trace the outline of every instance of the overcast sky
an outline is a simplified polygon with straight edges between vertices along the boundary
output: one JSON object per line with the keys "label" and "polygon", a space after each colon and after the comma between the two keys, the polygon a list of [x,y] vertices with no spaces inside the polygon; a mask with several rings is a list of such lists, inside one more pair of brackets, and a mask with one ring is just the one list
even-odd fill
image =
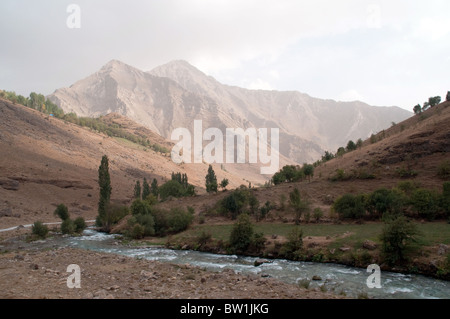
{"label": "overcast sky", "polygon": [[[450,0],[403,1],[351,0],[342,1],[262,0],[146,0],[86,0],[0,0],[0,89],[11,90],[26,96],[32,91],[48,94],[61,87],[66,87],[95,72],[113,58],[146,71],[175,59],[184,59],[222,83],[254,89],[297,90],[315,97],[345,101],[361,100],[372,105],[388,106],[395,105],[411,110],[415,104],[424,102],[428,97],[438,95],[443,97],[450,88]],[[75,11],[66,12],[70,4],[76,4],[80,9],[80,28],[69,28],[67,22],[76,22]]]}

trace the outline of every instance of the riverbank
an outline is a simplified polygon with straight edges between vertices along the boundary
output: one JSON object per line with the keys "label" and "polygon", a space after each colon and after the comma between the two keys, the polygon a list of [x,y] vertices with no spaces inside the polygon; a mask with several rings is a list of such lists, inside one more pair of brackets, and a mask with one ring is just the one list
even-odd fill
{"label": "riverbank", "polygon": [[[407,260],[393,266],[383,261],[382,244],[378,238],[384,224],[373,222],[363,224],[302,224],[298,226],[303,232],[303,246],[300,252],[293,254],[283,254],[281,249],[289,233],[297,226],[284,223],[258,223],[254,225],[255,231],[263,234],[266,241],[264,249],[259,252],[247,252],[246,255],[270,259],[285,259],[297,261],[332,263],[361,268],[366,268],[371,264],[379,264],[382,271],[394,272],[408,274],[416,274],[449,281],[450,277],[449,260],[450,248],[448,244],[450,240],[448,230],[450,226],[445,222],[426,222],[418,224],[418,228],[422,236],[420,241],[414,245],[407,252]],[[222,254],[229,254],[230,250],[226,242],[233,224],[221,224],[195,225],[185,232],[167,238],[159,239],[160,244],[165,242],[167,248],[194,250]],[[209,240],[202,242],[204,234],[210,234]],[[145,240],[139,242],[152,244],[155,242]]]}
{"label": "riverbank", "polygon": [[[337,299],[345,297],[315,288],[306,289],[294,284],[289,284],[270,278],[266,278],[256,275],[240,275],[228,269],[218,273],[187,265],[178,265],[122,256],[114,254],[95,252],[72,248],[47,248],[43,250],[36,250],[30,245],[22,244],[22,248],[0,253],[0,299],[16,298],[31,299],[189,299]],[[67,288],[67,278],[72,274],[67,272],[67,267],[72,264],[77,264],[81,269],[80,288]]]}

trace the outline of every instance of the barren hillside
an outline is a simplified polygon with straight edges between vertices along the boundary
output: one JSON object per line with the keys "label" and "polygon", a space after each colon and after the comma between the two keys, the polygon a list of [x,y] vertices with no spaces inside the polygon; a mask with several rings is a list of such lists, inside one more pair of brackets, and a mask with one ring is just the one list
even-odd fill
{"label": "barren hillside", "polygon": [[[208,166],[204,164],[186,165],[175,165],[168,154],[164,155],[125,140],[107,136],[52,117],[20,105],[15,105],[0,98],[0,165],[0,228],[32,223],[38,220],[46,222],[58,220],[52,215],[57,204],[64,203],[68,206],[71,214],[93,220],[97,214],[98,192],[98,169],[101,158],[105,153],[109,157],[112,186],[112,201],[128,204],[132,198],[133,187],[136,180],[157,178],[160,184],[171,176],[172,171],[187,173],[190,183],[195,185],[199,193],[204,192],[204,178]],[[121,124],[129,130],[143,135],[152,140],[168,147],[172,145],[154,133],[119,115],[109,115],[107,119]],[[236,177],[214,165],[218,179],[229,178],[231,188],[247,182],[240,177]]]}

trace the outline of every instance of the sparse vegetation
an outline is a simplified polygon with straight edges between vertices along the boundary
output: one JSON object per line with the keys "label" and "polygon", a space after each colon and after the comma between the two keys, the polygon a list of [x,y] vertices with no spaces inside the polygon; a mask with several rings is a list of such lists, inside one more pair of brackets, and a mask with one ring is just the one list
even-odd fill
{"label": "sparse vegetation", "polygon": [[380,239],[383,244],[383,249],[385,260],[392,265],[405,260],[407,253],[411,247],[411,244],[417,242],[419,234],[417,227],[415,224],[409,221],[403,216],[388,221],[383,229]]}
{"label": "sparse vegetation", "polygon": [[450,160],[445,160],[441,162],[438,167],[437,174],[439,177],[445,180],[450,179]]}
{"label": "sparse vegetation", "polygon": [[310,203],[306,200],[302,199],[299,191],[296,187],[289,195],[289,200],[290,206],[294,209],[295,213],[295,223],[298,225],[300,222],[301,215],[306,212],[310,210]]}
{"label": "sparse vegetation", "polygon": [[36,221],[32,226],[32,234],[37,237],[43,239],[45,239],[46,238],[49,231],[48,227],[45,225],[40,221]]}

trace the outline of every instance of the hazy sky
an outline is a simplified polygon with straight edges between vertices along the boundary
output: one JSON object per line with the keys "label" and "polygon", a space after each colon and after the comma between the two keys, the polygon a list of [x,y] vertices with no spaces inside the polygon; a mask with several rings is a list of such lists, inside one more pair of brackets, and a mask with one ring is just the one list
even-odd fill
{"label": "hazy sky", "polygon": [[[411,110],[415,104],[424,102],[429,96],[444,96],[450,88],[450,0],[403,1],[349,0],[345,1],[259,0],[153,0],[149,1],[129,0],[70,0],[0,0],[0,88],[27,95],[32,91],[49,94],[58,88],[67,86],[95,72],[111,59],[117,59],[146,71],[175,59],[184,59],[223,83],[254,89],[297,90],[315,97],[339,100],[361,100],[373,105],[396,105]],[[80,7],[80,28],[68,28],[67,21],[73,22],[73,11],[66,12],[71,3]]]}

